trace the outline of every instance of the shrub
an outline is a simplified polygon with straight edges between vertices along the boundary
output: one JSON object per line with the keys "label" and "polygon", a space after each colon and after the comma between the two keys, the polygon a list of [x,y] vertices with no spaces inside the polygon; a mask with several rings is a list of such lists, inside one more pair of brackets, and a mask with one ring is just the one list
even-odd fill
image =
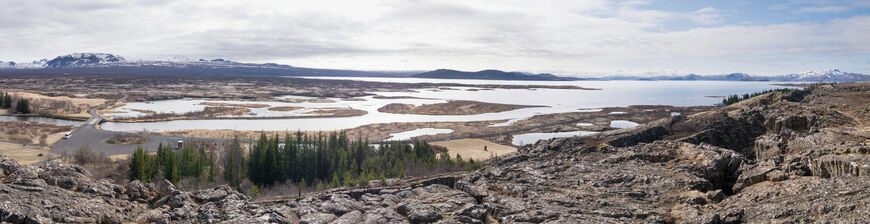
{"label": "shrub", "polygon": [[259,197],[260,193],[258,188],[257,185],[253,185],[250,189],[249,194],[250,197],[255,198]]}
{"label": "shrub", "polygon": [[73,152],[73,161],[75,164],[82,165],[99,163],[105,161],[105,157],[102,152],[98,152],[92,149],[86,145],[82,145]]}

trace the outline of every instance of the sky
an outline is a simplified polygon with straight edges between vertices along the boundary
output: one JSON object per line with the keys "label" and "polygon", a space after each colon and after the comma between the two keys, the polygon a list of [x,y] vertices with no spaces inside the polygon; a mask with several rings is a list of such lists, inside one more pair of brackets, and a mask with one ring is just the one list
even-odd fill
{"label": "sky", "polygon": [[636,0],[616,1],[594,0],[511,0],[489,1],[467,0],[385,0],[311,1],[279,0],[237,1],[151,0],[0,0],[0,61],[25,62],[79,52],[111,53],[131,59],[203,58],[208,59],[220,58],[241,62],[263,63],[268,62],[304,67],[345,69],[418,71],[445,68],[463,70],[494,69],[563,75],[567,76],[719,74],[741,72],[759,75],[778,75],[833,68],[851,72],[870,73],[870,0],[817,1],[808,0],[724,1],[690,0]]}

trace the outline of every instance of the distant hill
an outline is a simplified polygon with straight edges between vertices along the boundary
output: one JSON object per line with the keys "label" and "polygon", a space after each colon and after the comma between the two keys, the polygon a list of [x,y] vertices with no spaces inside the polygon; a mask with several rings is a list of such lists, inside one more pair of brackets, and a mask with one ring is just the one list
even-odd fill
{"label": "distant hill", "polygon": [[407,77],[418,72],[365,71],[332,69],[324,69],[297,67],[272,63],[260,64],[235,62],[223,59],[214,59],[210,60],[202,59],[195,60],[181,59],[159,60],[128,60],[117,55],[102,53],[77,53],[56,57],[50,60],[44,59],[28,63],[0,62],[0,70],[13,70],[17,73],[80,74],[112,74],[135,75],[214,75],[235,76],[242,75],[265,76],[337,76],[360,77]]}
{"label": "distant hill", "polygon": [[8,61],[0,61],[0,74],[7,73],[76,74],[109,74],[132,75],[211,75],[234,76],[313,76],[336,77],[381,77],[400,78],[405,77],[447,79],[519,80],[540,81],[606,80],[642,80],[646,81],[667,80],[743,81],[787,81],[810,82],[843,82],[870,81],[870,75],[840,71],[836,69],[823,70],[775,76],[759,76],[742,73],[735,73],[716,75],[702,75],[692,74],[681,76],[608,76],[597,78],[582,78],[557,76],[552,74],[537,74],[522,72],[508,72],[497,70],[486,70],[471,72],[443,69],[426,72],[403,71],[399,72],[389,71],[369,71],[313,68],[298,67],[273,63],[258,64],[254,63],[243,63],[222,59],[191,59],[176,57],[160,60],[130,60],[117,55],[105,53],[74,53],[53,58],[19,63]]}
{"label": "distant hill", "polygon": [[550,74],[536,74],[517,72],[507,72],[496,70],[485,70],[474,72],[468,72],[446,69],[440,69],[412,75],[411,77],[418,78],[449,79],[471,79],[494,80],[512,80],[557,81],[565,81],[582,80],[581,78],[567,77],[561,77]]}
{"label": "distant hill", "polygon": [[78,53],[62,56],[60,56],[46,62],[45,63],[45,67],[50,68],[58,68],[81,67],[85,67],[96,64],[118,63],[126,60],[122,57],[116,56],[111,54],[97,53]]}
{"label": "distant hill", "polygon": [[743,73],[735,73],[719,75],[709,75],[705,76],[693,74],[682,76],[654,76],[650,77],[636,76],[606,76],[595,80],[642,80],[646,81],[667,80],[685,80],[690,81],[694,80],[713,81],[770,81],[793,82],[843,82],[870,81],[870,75],[857,73],[843,72],[837,69],[828,69],[830,70],[810,71],[801,73],[775,76],[756,76]]}
{"label": "distant hill", "polygon": [[843,72],[838,69],[828,69],[830,70],[813,71],[809,71],[801,73],[796,74],[792,74],[781,76],[781,80],[790,81],[797,81],[820,82],[845,82],[866,81],[870,81],[870,75],[862,74],[859,73]]}

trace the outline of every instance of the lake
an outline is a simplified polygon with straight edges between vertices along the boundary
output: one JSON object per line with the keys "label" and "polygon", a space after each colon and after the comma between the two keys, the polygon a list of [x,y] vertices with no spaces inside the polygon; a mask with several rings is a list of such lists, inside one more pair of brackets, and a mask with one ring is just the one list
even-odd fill
{"label": "lake", "polygon": [[[366,115],[354,117],[328,118],[262,119],[255,120],[243,119],[188,120],[135,123],[107,122],[101,125],[103,129],[115,131],[167,131],[193,129],[227,130],[284,130],[323,131],[355,128],[366,124],[401,122],[453,122],[476,121],[498,121],[509,120],[504,125],[539,114],[592,111],[604,107],[620,107],[634,105],[662,105],[685,106],[712,105],[721,102],[721,98],[708,97],[748,93],[784,87],[774,86],[772,82],[683,81],[511,81],[489,80],[443,80],[442,79],[327,77],[329,79],[345,79],[369,81],[449,83],[484,84],[525,85],[572,85],[590,88],[600,88],[601,90],[553,89],[496,89],[486,90],[464,87],[450,87],[450,89],[416,89],[410,92],[371,92],[376,95],[396,97],[403,96],[416,98],[386,99],[379,99],[372,96],[362,97],[358,100],[329,99],[325,102],[278,102],[282,99],[299,97],[289,96],[276,98],[276,102],[256,102],[277,106],[296,106],[311,110],[319,108],[351,108],[368,111]],[[448,102],[448,100],[467,100],[496,103],[545,106],[501,112],[472,115],[423,115],[379,113],[377,109],[389,103],[402,103],[418,105]],[[129,103],[124,107],[162,112],[186,112],[202,110],[204,100],[184,99],[178,100],[155,101],[144,103]],[[265,108],[252,109],[252,116],[264,117],[293,115],[305,111],[277,112],[266,112]],[[225,103],[254,103],[247,101],[207,101]]]}
{"label": "lake", "polygon": [[0,115],[0,121],[25,121],[34,122],[51,123],[55,124],[62,125],[78,126],[83,124],[86,122],[60,119],[44,117],[26,116],[16,116]]}

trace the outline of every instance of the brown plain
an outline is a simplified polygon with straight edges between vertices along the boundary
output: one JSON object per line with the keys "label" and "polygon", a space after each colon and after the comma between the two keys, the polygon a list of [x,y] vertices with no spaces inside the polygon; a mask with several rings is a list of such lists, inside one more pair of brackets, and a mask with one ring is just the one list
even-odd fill
{"label": "brown plain", "polygon": [[266,109],[269,111],[292,111],[302,109],[303,107],[284,106],[283,106],[278,106],[280,107],[273,107]]}
{"label": "brown plain", "polygon": [[472,101],[455,100],[444,103],[430,104],[426,104],[418,106],[407,104],[394,103],[386,105],[377,110],[381,112],[400,114],[440,115],[473,115],[487,113],[491,113],[507,111],[525,108],[535,107],[537,106],[501,104]]}
{"label": "brown plain", "polygon": [[[31,101],[31,107],[34,107],[34,111],[43,114],[49,114],[58,117],[83,119],[87,119],[91,117],[87,112],[89,108],[95,107],[103,104],[107,101],[106,99],[84,98],[82,94],[74,95],[76,97],[62,96],[49,96],[37,93],[23,92],[7,92],[14,97],[19,97],[27,99]],[[68,105],[63,108],[51,108],[55,105],[60,101]],[[0,111],[0,114],[8,114],[8,111]]]}
{"label": "brown plain", "polygon": [[[37,122],[7,121],[0,121],[0,141],[19,143],[34,144],[45,143],[45,145],[51,145],[62,137],[64,133],[72,130],[72,126],[59,125]],[[40,142],[40,139],[45,135],[45,142]]]}
{"label": "brown plain", "polygon": [[243,103],[239,104],[233,103],[229,103],[209,102],[201,102],[200,105],[213,106],[219,107],[224,106],[242,107],[251,108],[263,108],[271,106],[267,104],[253,103]]}
{"label": "brown plain", "polygon": [[455,158],[456,153],[457,154],[461,155],[463,159],[472,158],[477,161],[487,160],[494,157],[503,155],[509,153],[517,152],[517,149],[513,147],[499,144],[483,139],[470,138],[468,139],[464,139],[436,142],[432,142],[429,144],[446,147],[449,154]]}
{"label": "brown plain", "polygon": [[[32,164],[46,160],[52,158],[58,157],[58,155],[50,152],[50,148],[46,146],[29,145],[25,145],[17,143],[0,142],[0,157],[9,158],[18,162],[27,165]],[[38,155],[42,154],[42,156]]]}

